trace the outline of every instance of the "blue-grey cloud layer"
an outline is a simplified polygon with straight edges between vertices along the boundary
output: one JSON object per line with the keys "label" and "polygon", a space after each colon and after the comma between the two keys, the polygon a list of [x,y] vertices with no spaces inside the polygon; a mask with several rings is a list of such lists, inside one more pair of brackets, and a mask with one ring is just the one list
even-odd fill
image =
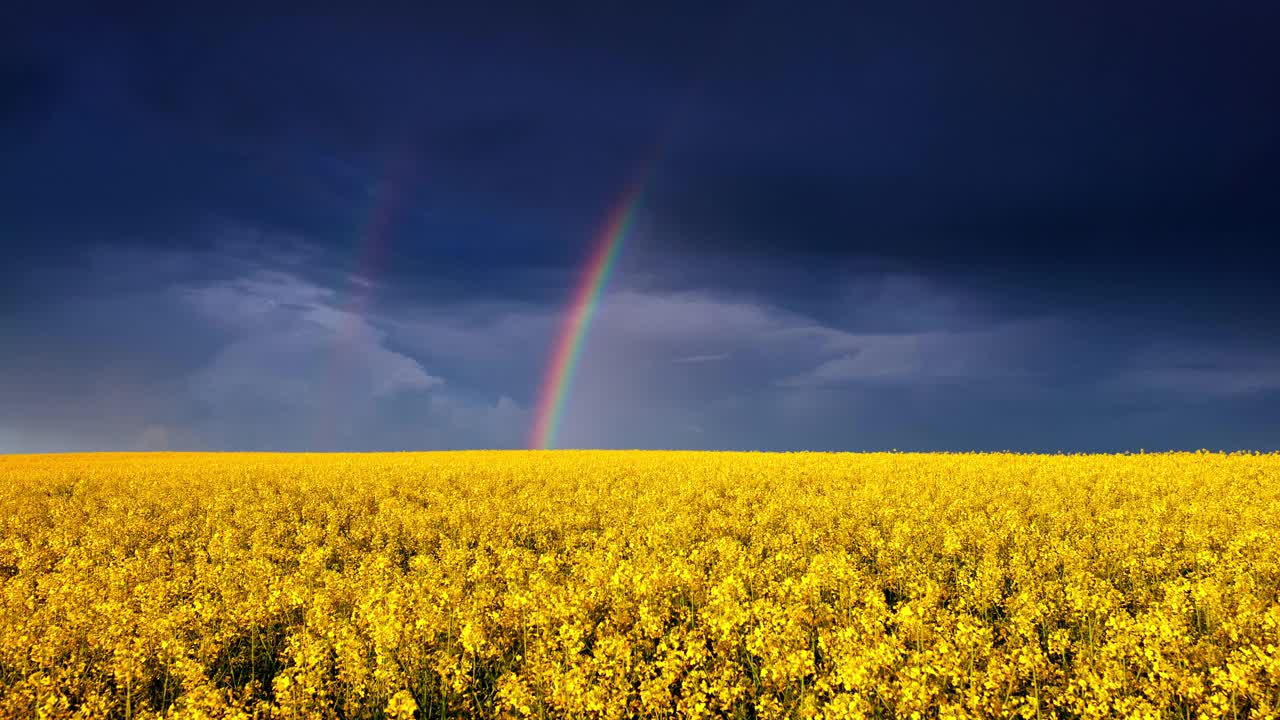
{"label": "blue-grey cloud layer", "polygon": [[1178,3],[1101,9],[1056,2],[1023,7],[915,2],[886,5],[731,3],[621,6],[551,2],[385,12],[337,7],[302,18],[231,4],[206,13],[135,7],[26,10],[0,31],[0,243],[0,450],[121,449],[376,449],[524,445],[544,370],[572,285],[604,219],[642,165],[653,164],[636,223],[582,356],[559,437],[570,446],[794,449],[979,449],[1276,448],[1280,432],[1280,293],[1276,292],[1280,58],[1270,37],[1275,5]]}

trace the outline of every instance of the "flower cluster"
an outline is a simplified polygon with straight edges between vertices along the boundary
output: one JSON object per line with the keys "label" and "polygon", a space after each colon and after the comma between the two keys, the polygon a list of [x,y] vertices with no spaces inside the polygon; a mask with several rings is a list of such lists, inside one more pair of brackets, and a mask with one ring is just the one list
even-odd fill
{"label": "flower cluster", "polygon": [[735,453],[537,451],[350,455],[128,454],[0,457],[0,717],[341,718],[966,718],[1275,718],[1280,703],[1280,455],[1196,453],[1109,455]]}

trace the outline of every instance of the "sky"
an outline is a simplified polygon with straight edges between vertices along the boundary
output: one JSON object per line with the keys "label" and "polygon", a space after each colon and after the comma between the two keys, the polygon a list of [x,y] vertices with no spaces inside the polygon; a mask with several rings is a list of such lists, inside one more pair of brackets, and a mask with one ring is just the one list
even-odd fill
{"label": "sky", "polygon": [[108,9],[55,2],[13,12],[0,33],[0,453],[125,450],[411,450],[526,447],[550,392],[548,374],[589,263],[619,211],[632,218],[593,311],[556,425],[556,447],[760,450],[1010,450],[1028,452],[1280,449],[1280,213],[1280,45],[1274,42],[1280,6],[1271,2],[925,2],[584,2],[324,3],[322,10],[280,12],[232,0],[211,5],[115,3]]}

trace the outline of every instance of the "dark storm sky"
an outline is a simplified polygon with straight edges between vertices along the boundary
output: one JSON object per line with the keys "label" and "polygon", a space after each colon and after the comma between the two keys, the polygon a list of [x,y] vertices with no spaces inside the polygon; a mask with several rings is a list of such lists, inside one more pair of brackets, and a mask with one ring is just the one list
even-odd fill
{"label": "dark storm sky", "polygon": [[252,4],[130,6],[104,12],[55,3],[10,16],[0,39],[0,452],[126,449],[413,449],[523,446],[566,301],[607,215],[646,164],[643,201],[581,358],[560,435],[563,446],[850,450],[993,450],[1280,449],[1280,293],[1272,276],[1280,256],[1280,5],[1268,2],[895,2],[511,2],[272,13]]}

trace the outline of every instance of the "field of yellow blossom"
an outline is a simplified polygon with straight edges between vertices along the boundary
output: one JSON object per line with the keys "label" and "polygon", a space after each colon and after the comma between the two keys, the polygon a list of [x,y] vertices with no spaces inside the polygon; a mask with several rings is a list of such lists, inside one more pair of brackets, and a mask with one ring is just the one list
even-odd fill
{"label": "field of yellow blossom", "polygon": [[1269,718],[1280,714],[1280,455],[1193,453],[1114,455],[728,453],[533,451],[369,454],[120,454],[0,457],[0,717],[589,718],[817,718],[1020,717]]}

